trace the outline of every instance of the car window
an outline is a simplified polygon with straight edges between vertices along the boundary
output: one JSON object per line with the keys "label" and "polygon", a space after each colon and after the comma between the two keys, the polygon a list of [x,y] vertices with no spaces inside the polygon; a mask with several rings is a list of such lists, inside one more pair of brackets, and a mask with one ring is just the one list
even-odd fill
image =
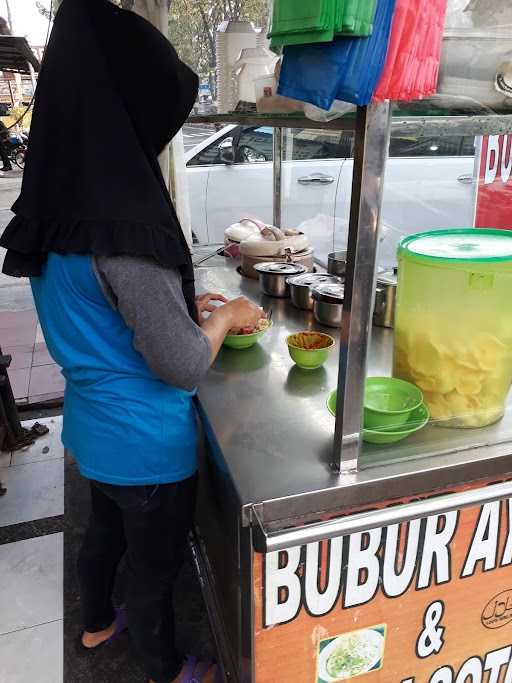
{"label": "car window", "polygon": [[352,136],[336,131],[331,130],[299,129],[294,130],[290,129],[287,132],[285,148],[285,160],[291,159],[300,161],[330,159],[346,158],[351,156],[352,142]]}
{"label": "car window", "polygon": [[461,156],[474,156],[476,153],[476,138],[473,136],[465,136],[462,138],[461,151]]}
{"label": "car window", "polygon": [[[292,160],[302,161],[345,158],[350,157],[352,153],[353,136],[349,133],[329,130],[303,129],[285,129],[283,159],[287,161]],[[247,128],[242,131],[238,139],[236,159],[238,163],[248,163],[269,162],[273,160],[273,129],[265,126],[257,128]]]}
{"label": "car window", "polygon": [[242,130],[238,140],[236,152],[236,163],[258,163],[272,161],[273,157],[273,129],[269,127],[260,127],[258,128],[246,128]]}
{"label": "car window", "polygon": [[220,153],[219,146],[223,141],[232,136],[234,131],[230,131],[219,138],[214,142],[189,160],[187,164],[188,167],[195,166],[211,165],[224,163],[220,157]]}
{"label": "car window", "polygon": [[390,157],[394,158],[401,157],[427,157],[450,156],[473,156],[475,152],[474,147],[474,137],[454,136],[424,137],[392,135],[390,143]]}

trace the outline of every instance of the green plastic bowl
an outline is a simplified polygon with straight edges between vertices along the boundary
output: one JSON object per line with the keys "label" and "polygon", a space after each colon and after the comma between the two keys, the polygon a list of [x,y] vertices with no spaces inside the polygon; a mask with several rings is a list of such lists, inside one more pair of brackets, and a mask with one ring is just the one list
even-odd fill
{"label": "green plastic bowl", "polygon": [[[290,356],[299,368],[306,370],[316,370],[323,366],[327,360],[330,352],[335,344],[334,338],[324,333],[306,331],[293,334],[288,336],[287,343]],[[300,345],[302,340],[315,337],[319,339],[325,346],[319,349],[308,349]]]}
{"label": "green plastic bowl", "polygon": [[423,395],[420,389],[411,383],[396,378],[386,377],[371,377],[366,380],[364,403],[364,427],[369,430],[390,429],[395,431],[407,423],[413,411],[423,404]]}
{"label": "green plastic bowl", "polygon": [[377,444],[391,444],[396,443],[402,440],[424,428],[430,419],[430,415],[426,406],[422,404],[411,412],[408,420],[400,429],[393,431],[388,429],[376,430],[365,429],[363,435],[363,440],[368,443]]}
{"label": "green plastic bowl", "polygon": [[[364,429],[363,436],[363,441],[374,444],[389,444],[396,443],[404,439],[425,427],[431,417],[426,406],[422,404],[412,411],[405,425],[400,430],[392,431],[386,429],[376,430]],[[327,401],[327,407],[330,413],[334,416],[336,415],[336,407],[337,391],[335,390],[329,394]]]}
{"label": "green plastic bowl", "polygon": [[250,348],[254,346],[269,330],[273,326],[271,321],[270,324],[263,330],[252,334],[240,335],[227,335],[224,340],[223,345],[231,349],[242,350]]}

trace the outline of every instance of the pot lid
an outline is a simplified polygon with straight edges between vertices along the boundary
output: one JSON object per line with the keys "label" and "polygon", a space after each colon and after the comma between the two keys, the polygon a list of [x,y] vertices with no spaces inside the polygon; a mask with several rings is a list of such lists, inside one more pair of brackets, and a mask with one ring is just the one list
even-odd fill
{"label": "pot lid", "polygon": [[267,262],[256,264],[254,267],[257,272],[268,273],[279,275],[288,276],[304,273],[307,269],[302,265],[297,263],[275,262]]}
{"label": "pot lid", "polygon": [[335,283],[341,283],[341,279],[333,275],[324,273],[302,273],[304,274],[295,275],[288,278],[288,284],[303,287],[308,287],[308,288],[322,284]]}
{"label": "pot lid", "polygon": [[492,263],[512,261],[512,232],[505,230],[466,228],[460,229],[434,231],[416,234],[405,238],[400,242],[399,255],[407,259],[413,258],[422,262],[471,263]]}
{"label": "pot lid", "polygon": [[398,277],[397,272],[397,268],[391,269],[393,270],[384,271],[378,275],[377,280],[377,284],[381,285],[385,285],[396,286]]}
{"label": "pot lid", "polygon": [[344,285],[339,282],[337,283],[327,283],[312,287],[312,296],[316,301],[334,304],[341,304],[344,300]]}

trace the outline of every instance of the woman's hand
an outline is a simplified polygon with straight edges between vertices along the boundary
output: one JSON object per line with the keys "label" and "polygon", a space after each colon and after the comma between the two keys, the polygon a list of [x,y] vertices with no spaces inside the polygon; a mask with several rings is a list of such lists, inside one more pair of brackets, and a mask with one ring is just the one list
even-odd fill
{"label": "woman's hand", "polygon": [[264,318],[265,314],[262,309],[254,304],[244,297],[240,297],[215,308],[215,309],[207,319],[203,320],[201,326],[203,331],[209,339],[212,351],[211,362],[215,359],[229,330],[236,327],[254,327],[260,319]]}
{"label": "woman's hand", "polygon": [[226,304],[228,300],[223,295],[209,292],[207,293],[196,296],[195,302],[198,313],[199,322],[203,322],[204,320],[203,314],[207,312],[212,313],[219,307],[211,302],[218,301]]}
{"label": "woman's hand", "polygon": [[245,297],[241,296],[227,303],[223,308],[228,316],[229,324],[228,330],[235,327],[239,328],[250,327],[255,327],[260,320],[266,317],[263,309],[254,304]]}

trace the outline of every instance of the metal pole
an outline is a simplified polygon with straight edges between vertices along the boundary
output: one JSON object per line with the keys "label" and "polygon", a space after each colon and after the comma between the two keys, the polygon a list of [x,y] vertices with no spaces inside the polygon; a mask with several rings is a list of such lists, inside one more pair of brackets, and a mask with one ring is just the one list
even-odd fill
{"label": "metal pole", "polygon": [[36,90],[37,82],[35,71],[31,63],[29,62],[28,61],[29,70],[33,88],[32,95],[34,95]]}
{"label": "metal pole", "polygon": [[7,82],[8,84],[11,101],[12,106],[13,108],[16,106],[12,89],[11,82],[9,79]]}
{"label": "metal pole", "polygon": [[280,228],[282,224],[282,163],[283,151],[284,129],[280,128],[274,128],[273,139],[273,226]]}
{"label": "metal pole", "polygon": [[340,342],[340,356],[337,401],[337,414],[334,443],[333,466],[336,471],[346,473],[357,469],[362,437],[362,420],[368,349],[370,340],[376,281],[378,238],[385,169],[387,159],[391,126],[391,108],[389,102],[358,108],[356,124],[352,196],[349,230],[347,267]]}
{"label": "metal pole", "polygon": [[7,439],[9,447],[14,447],[17,440],[24,436],[24,431],[19,419],[18,413],[7,370],[11,362],[11,356],[3,354],[0,347],[0,402],[2,406],[2,415],[5,421],[5,425],[7,429]]}
{"label": "metal pole", "polygon": [[12,13],[9,0],[5,0],[6,7],[7,13],[7,21],[12,35],[13,32],[13,22]]}

